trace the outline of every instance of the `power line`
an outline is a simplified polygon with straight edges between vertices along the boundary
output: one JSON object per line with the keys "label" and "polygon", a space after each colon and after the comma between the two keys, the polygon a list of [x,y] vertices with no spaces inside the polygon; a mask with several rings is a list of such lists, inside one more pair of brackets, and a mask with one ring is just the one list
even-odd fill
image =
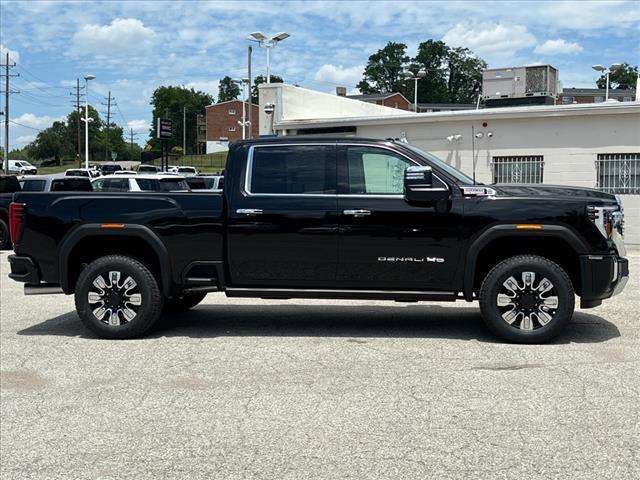
{"label": "power line", "polygon": [[16,122],[12,120],[9,120],[9,123],[13,124],[26,128],[40,132],[44,130],[42,129],[37,128],[22,124],[23,123]]}

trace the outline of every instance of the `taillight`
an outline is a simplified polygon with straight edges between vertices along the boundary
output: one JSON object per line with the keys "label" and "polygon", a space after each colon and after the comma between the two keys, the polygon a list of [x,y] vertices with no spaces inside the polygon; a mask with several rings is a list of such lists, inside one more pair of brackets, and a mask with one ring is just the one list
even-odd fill
{"label": "taillight", "polygon": [[24,219],[24,215],[26,210],[26,204],[22,203],[18,203],[12,202],[9,206],[10,237],[13,244],[17,244],[19,242],[22,231],[22,224]]}

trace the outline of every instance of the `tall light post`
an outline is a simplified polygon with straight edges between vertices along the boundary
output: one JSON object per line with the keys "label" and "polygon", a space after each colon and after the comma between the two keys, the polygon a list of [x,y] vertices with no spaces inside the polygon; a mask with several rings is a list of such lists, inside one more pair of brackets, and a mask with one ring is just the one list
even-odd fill
{"label": "tall light post", "polygon": [[244,78],[240,80],[231,80],[235,83],[242,89],[242,120],[237,123],[242,126],[242,140],[246,139],[246,127],[251,124],[246,120],[246,97],[247,99],[246,90],[248,85],[249,87],[250,83],[249,78]]}
{"label": "tall light post", "polygon": [[618,63],[613,63],[607,70],[602,64],[593,65],[592,68],[594,70],[602,73],[606,72],[606,82],[605,101],[609,101],[609,91],[610,77],[610,73],[614,72],[622,67],[622,65]]}
{"label": "tall light post", "polygon": [[271,83],[270,80],[271,75],[270,72],[270,49],[276,46],[280,42],[291,36],[285,32],[281,32],[268,38],[263,32],[254,32],[249,34],[249,40],[257,42],[260,46],[266,48],[267,78],[266,83]]}
{"label": "tall light post", "polygon": [[84,76],[85,82],[85,117],[83,120],[85,123],[85,168],[88,169],[89,167],[89,122],[93,120],[89,118],[89,113],[88,108],[89,104],[88,99],[89,95],[88,86],[88,82],[96,78],[94,75],[88,74]]}
{"label": "tall light post", "polygon": [[417,112],[418,96],[418,79],[426,77],[426,71],[423,67],[417,72],[415,74],[411,71],[405,71],[401,74],[408,80],[414,79],[414,112],[418,113]]}

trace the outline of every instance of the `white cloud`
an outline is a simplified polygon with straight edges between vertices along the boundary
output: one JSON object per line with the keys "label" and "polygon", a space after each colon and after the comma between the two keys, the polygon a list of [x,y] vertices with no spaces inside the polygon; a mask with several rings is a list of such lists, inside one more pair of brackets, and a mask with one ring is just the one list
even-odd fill
{"label": "white cloud", "polygon": [[461,24],[457,24],[445,33],[442,40],[450,46],[465,47],[482,57],[486,57],[489,62],[505,60],[511,58],[520,50],[531,47],[536,44],[536,39],[524,25],[502,24],[488,24],[472,27]]}
{"label": "white cloud", "polygon": [[193,81],[187,82],[184,86],[187,88],[192,88],[197,91],[201,91],[209,94],[215,97],[218,95],[219,80],[193,80]]}
{"label": "white cloud", "polygon": [[16,148],[16,145],[20,145],[17,148],[21,148],[22,146],[32,142],[36,139],[36,135],[22,135],[16,138],[14,143],[13,148]]}
{"label": "white cloud", "polygon": [[580,44],[576,42],[568,42],[563,39],[558,39],[554,40],[548,40],[541,44],[536,46],[534,53],[551,55],[560,54],[570,54],[579,53],[584,50]]}
{"label": "white cloud", "polygon": [[147,50],[154,44],[156,37],[154,30],[144,25],[142,21],[134,18],[116,18],[108,25],[87,24],[73,35],[74,46],[72,51],[82,54],[93,54],[101,56],[118,56],[129,55]]}
{"label": "white cloud", "polygon": [[150,127],[150,124],[145,120],[132,120],[127,122],[127,126],[129,129],[133,129],[134,132],[142,132],[147,133]]}
{"label": "white cloud", "polygon": [[337,86],[354,87],[360,80],[365,66],[359,65],[351,67],[336,66],[332,64],[323,64],[316,72],[314,76],[315,81]]}
{"label": "white cloud", "polygon": [[20,57],[19,53],[17,51],[9,49],[9,48],[2,44],[0,44],[0,64],[4,64],[6,60],[6,54],[9,53],[10,61],[14,62],[19,63]]}
{"label": "white cloud", "polygon": [[47,115],[39,116],[32,113],[24,113],[17,118],[13,118],[11,121],[24,126],[39,129],[43,129],[51,126],[54,121],[60,121],[64,120],[64,117],[52,117]]}

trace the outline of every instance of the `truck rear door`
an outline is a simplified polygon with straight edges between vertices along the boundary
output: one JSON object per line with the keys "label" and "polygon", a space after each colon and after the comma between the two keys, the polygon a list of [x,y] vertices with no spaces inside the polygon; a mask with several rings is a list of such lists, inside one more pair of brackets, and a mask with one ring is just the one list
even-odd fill
{"label": "truck rear door", "polygon": [[241,175],[240,188],[235,188],[228,212],[228,252],[232,286],[311,287],[332,287],[336,276],[337,256],[337,227],[336,152],[335,143],[281,143],[249,146],[245,168],[236,170]]}

